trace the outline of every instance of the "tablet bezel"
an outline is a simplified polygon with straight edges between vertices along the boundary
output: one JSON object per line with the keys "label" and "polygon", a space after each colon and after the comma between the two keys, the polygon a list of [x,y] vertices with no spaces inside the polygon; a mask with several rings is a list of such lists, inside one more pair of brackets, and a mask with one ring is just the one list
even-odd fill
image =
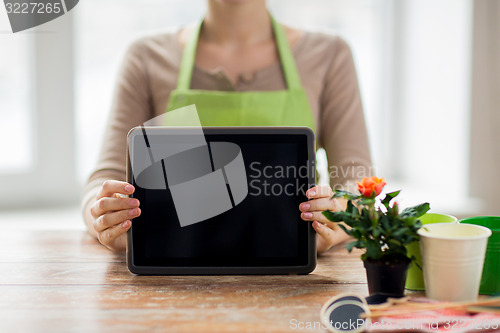
{"label": "tablet bezel", "polygon": [[[313,271],[316,266],[316,233],[309,222],[307,230],[307,264],[303,265],[269,266],[253,266],[249,267],[223,266],[204,267],[198,266],[139,266],[134,264],[134,257],[133,238],[132,227],[127,233],[127,250],[126,258],[128,268],[132,273],[146,275],[221,275],[244,274],[307,274]],[[305,135],[307,142],[307,155],[309,161],[315,161],[315,138],[314,133],[309,127],[203,127],[204,134],[209,135],[246,135],[250,134],[255,135]],[[127,136],[127,162],[126,175],[128,183],[133,183],[130,161],[129,151],[130,145],[133,142],[136,135],[143,135],[143,129],[160,134],[167,133],[172,136],[172,132],[182,130],[184,134],[190,128],[181,128],[156,126],[154,127],[135,127],[130,130]],[[314,166],[308,176],[308,183],[310,187],[315,185],[316,177],[316,169]],[[298,209],[296,214],[300,215]]]}

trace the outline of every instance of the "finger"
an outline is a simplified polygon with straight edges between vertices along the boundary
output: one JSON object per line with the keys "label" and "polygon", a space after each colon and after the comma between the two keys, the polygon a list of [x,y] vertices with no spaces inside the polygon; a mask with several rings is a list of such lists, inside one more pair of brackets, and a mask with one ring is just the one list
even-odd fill
{"label": "finger", "polygon": [[317,249],[318,253],[324,252],[331,248],[335,243],[335,233],[333,230],[322,224],[317,221],[315,221],[311,224],[318,235],[317,242]]}
{"label": "finger", "polygon": [[334,229],[335,227],[336,229],[336,222],[332,222],[327,219],[322,213],[321,211],[314,211],[312,212],[305,212],[301,213],[301,218],[305,221],[317,221],[321,223],[331,225],[335,225]]}
{"label": "finger", "polygon": [[131,226],[131,221],[129,220],[125,220],[127,221],[124,221],[118,225],[106,229],[99,233],[98,234],[98,238],[99,242],[108,247],[109,249],[117,238],[129,230]]}
{"label": "finger", "polygon": [[116,193],[124,194],[125,195],[129,195],[133,193],[135,189],[133,186],[126,182],[119,181],[113,180],[106,180],[101,187],[97,195],[97,199],[99,199],[105,197],[110,197],[114,195]]}
{"label": "finger", "polygon": [[134,209],[123,210],[115,212],[104,214],[98,218],[94,220],[94,225],[93,223],[94,228],[98,233],[103,231],[111,227],[113,227],[125,221],[139,216],[141,212],[140,208],[132,208]]}
{"label": "finger", "polygon": [[94,218],[97,218],[102,215],[108,212],[114,211],[118,211],[128,209],[139,207],[140,203],[138,199],[132,198],[113,198],[105,197],[96,201],[92,206],[90,210],[91,213]]}
{"label": "finger", "polygon": [[299,208],[301,212],[320,211],[326,211],[324,210],[337,211],[342,210],[342,207],[336,199],[324,198],[320,198],[318,199],[314,199],[300,204]]}
{"label": "finger", "polygon": [[331,198],[333,194],[333,192],[329,185],[318,185],[314,187],[313,187],[306,192],[306,196],[310,199],[326,197]]}

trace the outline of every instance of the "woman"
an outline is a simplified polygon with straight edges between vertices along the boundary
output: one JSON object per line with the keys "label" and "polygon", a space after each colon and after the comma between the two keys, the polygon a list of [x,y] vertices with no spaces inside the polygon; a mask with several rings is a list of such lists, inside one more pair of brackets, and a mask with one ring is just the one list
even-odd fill
{"label": "woman", "polygon": [[[107,128],[96,172],[92,174],[85,189],[83,202],[84,218],[89,231],[104,245],[114,251],[123,251],[126,246],[126,231],[131,227],[131,220],[141,214],[139,200],[123,197],[134,192],[133,186],[125,182],[125,158],[126,136],[129,130],[168,110],[196,103],[203,125],[301,125],[315,128],[319,146],[326,150],[330,168],[331,185],[352,188],[354,180],[368,175],[370,157],[367,137],[359,91],[351,53],[345,42],[337,37],[301,31],[279,25],[270,17],[264,0],[208,0],[208,10],[202,25],[192,25],[175,32],[144,38],[133,44],[128,51],[119,77],[110,119]],[[308,201],[299,205],[302,219],[311,222],[318,235],[318,253],[346,239],[345,234],[322,216],[321,212],[328,209],[336,211],[346,206],[344,201],[330,199],[333,190],[326,186],[316,186],[307,192]],[[227,109],[219,110],[226,100],[233,98],[251,107],[235,110]],[[273,101],[273,108],[269,110],[269,99],[262,99],[263,93]],[[235,115],[240,120],[237,124],[228,119]],[[215,111],[221,111],[219,118],[213,116]],[[214,90],[220,92],[214,101]],[[207,98],[218,107],[213,107]]]}

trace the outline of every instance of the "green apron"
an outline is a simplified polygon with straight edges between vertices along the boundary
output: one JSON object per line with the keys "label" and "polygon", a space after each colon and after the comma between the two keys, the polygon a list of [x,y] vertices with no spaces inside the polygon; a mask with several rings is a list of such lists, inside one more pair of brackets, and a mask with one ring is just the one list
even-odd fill
{"label": "green apron", "polygon": [[271,17],[272,24],[286,84],[287,90],[256,92],[213,91],[209,90],[190,90],[191,80],[195,60],[197,44],[202,22],[199,25],[193,34],[186,43],[179,72],[177,87],[170,95],[167,111],[190,105],[195,103],[202,126],[305,126],[314,130],[314,120],[307,96],[301,84],[300,78],[283,28]]}

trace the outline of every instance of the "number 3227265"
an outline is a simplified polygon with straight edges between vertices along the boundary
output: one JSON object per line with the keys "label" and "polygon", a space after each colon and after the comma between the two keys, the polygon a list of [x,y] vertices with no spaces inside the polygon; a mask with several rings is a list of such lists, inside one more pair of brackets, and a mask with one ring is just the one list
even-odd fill
{"label": "number 3227265", "polygon": [[48,3],[27,2],[23,3],[5,3],[6,9],[8,14],[14,13],[15,14],[53,14],[51,13],[57,14],[62,12],[61,3]]}

